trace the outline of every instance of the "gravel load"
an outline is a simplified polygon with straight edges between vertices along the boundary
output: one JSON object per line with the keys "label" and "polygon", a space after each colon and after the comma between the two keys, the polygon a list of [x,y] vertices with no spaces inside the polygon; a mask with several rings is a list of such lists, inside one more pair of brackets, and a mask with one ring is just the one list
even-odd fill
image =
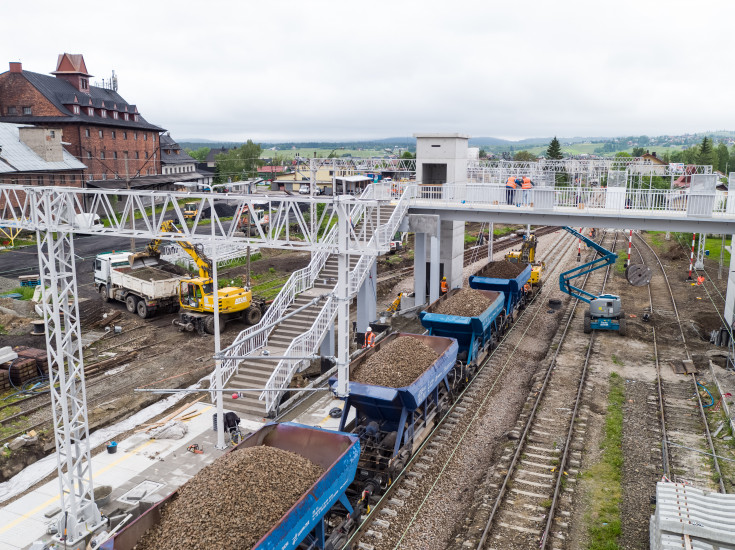
{"label": "gravel load", "polygon": [[136,269],[129,271],[127,274],[141,280],[152,281],[157,281],[170,279],[174,276],[172,274],[153,267],[143,267],[145,268]]}
{"label": "gravel load", "polygon": [[149,530],[135,546],[135,550],[163,550],[228,548],[233,549],[251,549],[319,478],[325,470],[298,454],[267,446],[257,446],[234,451],[224,455],[205,468],[180,489],[178,497],[163,508],[160,523]]}
{"label": "gravel load", "polygon": [[476,289],[463,289],[437,304],[435,313],[457,316],[470,317],[474,317],[479,315],[489,308],[492,302],[489,298]]}
{"label": "gravel load", "polygon": [[515,263],[507,261],[495,261],[489,263],[481,269],[475,274],[476,276],[494,278],[507,279],[511,279],[516,277],[526,268],[528,264],[522,263]]}
{"label": "gravel load", "polygon": [[352,380],[358,383],[398,388],[407,386],[414,382],[426,369],[434,363],[439,356],[433,349],[416,338],[401,336],[384,345],[356,369],[352,373]]}

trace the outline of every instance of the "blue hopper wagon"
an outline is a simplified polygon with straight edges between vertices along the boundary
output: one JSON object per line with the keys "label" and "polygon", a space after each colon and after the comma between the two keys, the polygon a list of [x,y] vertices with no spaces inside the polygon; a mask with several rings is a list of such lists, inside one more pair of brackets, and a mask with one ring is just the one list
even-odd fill
{"label": "blue hopper wagon", "polygon": [[[406,333],[395,333],[388,336],[372,349],[356,358],[351,365],[352,369],[358,367],[372,355],[396,338],[403,336],[417,339],[430,347],[438,354],[438,358],[409,386],[397,388],[350,382],[349,391],[341,417],[340,430],[347,429],[347,419],[352,408],[356,410],[355,423],[352,432],[359,435],[363,450],[357,480],[361,491],[372,493],[386,487],[397,472],[401,471],[413,452],[428,434],[434,425],[436,419],[442,416],[453,399],[450,378],[458,378],[456,374],[458,345],[455,339]],[[336,386],[337,378],[331,378],[329,383]]]}
{"label": "blue hopper wagon", "polygon": [[504,293],[506,302],[505,307],[506,313],[511,319],[515,310],[524,307],[528,296],[523,287],[528,283],[532,273],[532,266],[528,264],[523,264],[513,263],[512,265],[521,267],[525,266],[519,274],[513,278],[509,279],[497,278],[489,276],[497,269],[497,264],[511,262],[490,262],[469,277],[469,286],[474,289],[481,290],[490,290]]}
{"label": "blue hopper wagon", "polygon": [[[338,501],[350,515],[353,510],[345,494],[348,487],[353,481],[360,456],[360,444],[357,435],[329,431],[293,423],[273,423],[264,426],[229,452],[245,448],[262,445],[270,446],[299,454],[324,468],[325,472],[315,483],[260,540],[253,548],[259,550],[295,550],[303,544],[310,548],[325,549],[325,517]],[[145,532],[160,521],[162,508],[178,497],[178,490],[154,506],[100,547],[103,550],[132,550]],[[247,522],[248,518],[243,516],[242,521]]]}
{"label": "blue hopper wagon", "polygon": [[456,338],[458,345],[458,360],[472,366],[472,371],[477,365],[478,355],[484,350],[494,348],[496,335],[502,334],[504,327],[504,316],[505,298],[504,293],[490,290],[477,290],[490,301],[490,306],[479,315],[472,317],[449,315],[436,312],[442,303],[459,293],[463,289],[453,289],[433,303],[423,311],[418,314],[422,325],[429,330],[429,335]]}

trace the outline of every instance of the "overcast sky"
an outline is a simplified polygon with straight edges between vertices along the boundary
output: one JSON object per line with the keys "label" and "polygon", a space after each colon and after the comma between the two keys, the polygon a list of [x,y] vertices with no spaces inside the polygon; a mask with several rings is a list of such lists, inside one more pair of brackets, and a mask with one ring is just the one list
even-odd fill
{"label": "overcast sky", "polygon": [[0,71],[6,71],[8,61],[21,61],[25,70],[41,73],[53,72],[59,52],[82,53],[93,81],[118,73],[120,94],[148,120],[169,130],[175,139],[201,138],[235,140],[365,139],[447,131],[515,139],[526,137],[652,135],[735,129],[735,110],[731,109],[735,75],[730,64],[733,53],[732,25],[735,3],[731,0],[556,1],[346,1],[145,1],[74,3],[40,1],[3,3]]}

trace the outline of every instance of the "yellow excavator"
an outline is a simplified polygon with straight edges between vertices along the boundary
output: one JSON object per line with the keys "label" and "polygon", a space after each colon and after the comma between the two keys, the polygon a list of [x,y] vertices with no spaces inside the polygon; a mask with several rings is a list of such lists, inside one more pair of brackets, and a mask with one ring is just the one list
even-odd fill
{"label": "yellow excavator", "polygon": [[505,255],[505,259],[513,263],[521,263],[530,264],[532,268],[531,276],[529,280],[530,285],[541,286],[542,282],[541,276],[545,267],[545,262],[535,262],[535,257],[537,242],[536,234],[525,236],[520,250],[511,252]]}
{"label": "yellow excavator", "polygon": [[[182,279],[179,285],[179,297],[180,309],[179,318],[172,323],[185,331],[214,334],[214,313],[212,267],[212,262],[204,253],[201,245],[195,245],[187,241],[176,241],[193,259],[199,271],[199,277]],[[227,322],[233,320],[240,320],[252,325],[259,322],[266,307],[265,300],[253,299],[251,290],[240,287],[224,287],[218,289],[220,321],[220,333]],[[129,260],[132,265],[137,262],[144,262],[148,258],[159,258],[162,239],[155,239],[148,244],[145,251],[131,255]],[[168,233],[181,233],[172,220],[162,222],[161,230]]]}

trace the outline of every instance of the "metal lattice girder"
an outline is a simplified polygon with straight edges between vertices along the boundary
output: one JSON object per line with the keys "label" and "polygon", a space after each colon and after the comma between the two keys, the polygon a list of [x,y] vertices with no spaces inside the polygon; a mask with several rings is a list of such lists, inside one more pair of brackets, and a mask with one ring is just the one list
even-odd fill
{"label": "metal lattice girder", "polygon": [[[264,196],[218,193],[194,193],[170,191],[144,191],[106,190],[52,187],[23,187],[5,184],[0,186],[0,222],[3,226],[31,230],[107,235],[147,240],[156,239],[202,243],[222,242],[281,249],[334,250],[334,245],[324,245],[324,238],[337,220],[331,206],[335,199],[327,197]],[[269,226],[252,225],[249,237],[237,228],[237,222],[244,212],[263,209],[269,214]],[[368,210],[380,207],[381,201],[368,197],[349,197],[350,204],[362,203]],[[186,201],[198,204],[198,211],[193,220],[184,219],[183,205]],[[378,254],[377,250],[368,251],[362,248],[365,239],[357,241],[353,236],[349,249],[355,253]],[[313,220],[308,219],[309,206],[320,204],[328,205]],[[46,210],[46,197],[51,204],[64,203],[70,207],[63,212]],[[173,220],[179,232],[165,232],[161,227],[165,220]],[[208,210],[207,216],[202,215],[204,210]]]}
{"label": "metal lattice girder", "polygon": [[[49,372],[49,382],[55,443],[58,456],[57,468],[60,487],[61,510],[68,513],[66,524],[68,540],[73,541],[85,535],[88,529],[100,523],[99,513],[94,503],[83,361],[80,324],[78,309],[74,248],[72,234],[68,231],[45,231],[37,229],[37,239],[41,284],[44,289],[42,303],[44,313]],[[74,211],[70,195],[58,194],[34,196],[44,202],[34,205],[39,225],[47,227],[54,224],[51,217]]]}
{"label": "metal lattice girder", "polygon": [[701,232],[698,236],[698,243],[696,260],[693,268],[697,270],[704,269],[704,262],[706,242],[706,234]]}
{"label": "metal lattice girder", "polygon": [[328,167],[334,171],[334,175],[341,176],[360,174],[367,172],[397,172],[416,173],[416,159],[379,159],[357,158],[311,158],[310,161],[310,169],[314,171],[324,167]]}

